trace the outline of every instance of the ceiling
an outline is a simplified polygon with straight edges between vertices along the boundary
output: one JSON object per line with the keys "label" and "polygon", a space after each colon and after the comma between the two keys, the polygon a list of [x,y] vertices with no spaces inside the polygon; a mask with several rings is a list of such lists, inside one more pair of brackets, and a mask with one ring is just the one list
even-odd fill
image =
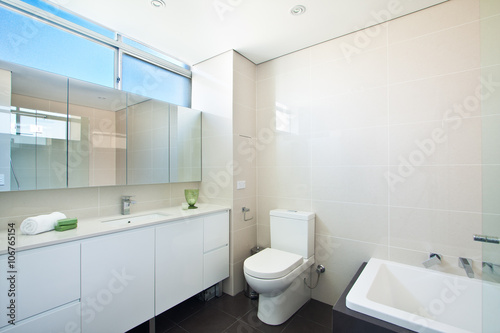
{"label": "ceiling", "polygon": [[[79,15],[149,45],[186,63],[192,65],[232,49],[238,52],[256,64],[326,41],[381,22],[411,13],[448,0],[279,0],[164,0],[165,6],[158,8],[153,7],[149,0],[73,0],[69,1],[49,0]],[[301,16],[291,16],[290,9],[296,5],[304,5],[307,11]]]}

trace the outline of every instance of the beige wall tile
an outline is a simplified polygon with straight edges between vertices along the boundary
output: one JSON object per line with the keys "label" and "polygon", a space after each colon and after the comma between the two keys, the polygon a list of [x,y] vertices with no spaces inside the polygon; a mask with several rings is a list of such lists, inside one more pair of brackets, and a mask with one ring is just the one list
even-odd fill
{"label": "beige wall tile", "polygon": [[379,244],[388,245],[388,216],[389,214],[387,206],[344,203],[315,200],[312,203],[312,211],[316,213],[316,234],[331,236]]}
{"label": "beige wall tile", "polygon": [[371,89],[357,91],[340,95],[324,96],[320,99],[314,99],[311,103],[311,132],[317,132],[330,131],[342,129],[360,128],[367,127],[387,125],[387,88],[384,86]]}
{"label": "beige wall tile", "polygon": [[388,154],[388,127],[370,127],[364,128],[341,130],[334,130],[326,132],[315,133],[311,141],[311,161],[312,165],[317,166],[382,165],[387,164]]}
{"label": "beige wall tile", "polygon": [[[434,76],[475,69],[480,66],[480,51],[479,47],[480,33],[479,21],[459,26],[395,44],[389,46],[388,55],[388,77],[389,83],[395,83],[420,79]],[[455,37],[460,35],[460,39]]]}
{"label": "beige wall tile", "polygon": [[467,256],[477,257],[481,255],[482,245],[472,240],[472,235],[481,231],[482,216],[478,213],[457,212],[453,211],[420,209],[396,207],[391,207],[390,212],[390,232],[391,246],[396,247],[409,249],[422,252],[437,253],[447,256]]}
{"label": "beige wall tile", "polygon": [[312,200],[328,200],[342,202],[373,204],[383,205],[388,203],[388,185],[384,175],[388,167],[378,166],[369,166],[365,167],[361,166],[345,167],[317,167],[313,166],[311,169],[312,186]]}
{"label": "beige wall tile", "polygon": [[[451,116],[456,116],[461,107],[465,111],[458,115],[462,117],[480,116],[480,103],[471,103],[469,107],[469,98],[473,101],[477,100],[475,98],[476,90],[481,84],[480,76],[481,74],[479,69],[473,69],[473,70],[431,77],[419,80],[401,83],[389,86],[388,90],[389,120],[390,124],[412,123],[422,121],[441,121]],[[464,102],[468,106],[465,110]]]}
{"label": "beige wall tile", "polygon": [[316,264],[323,264],[327,270],[322,276],[317,288],[312,291],[312,297],[325,303],[333,305],[338,299],[362,263],[373,257],[383,259],[387,259],[388,250],[386,246],[331,237],[330,236],[316,235],[316,249],[315,254]]}
{"label": "beige wall tile", "polygon": [[453,0],[445,2],[427,10],[423,10],[397,19],[389,22],[389,31],[388,42],[391,44],[418,37],[438,31],[443,30],[474,21],[479,19],[480,0]]}

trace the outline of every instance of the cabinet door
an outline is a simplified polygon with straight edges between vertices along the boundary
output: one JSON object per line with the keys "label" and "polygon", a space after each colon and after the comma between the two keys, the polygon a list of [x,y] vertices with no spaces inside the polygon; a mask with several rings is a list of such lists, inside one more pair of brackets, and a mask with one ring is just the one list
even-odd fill
{"label": "cabinet door", "polygon": [[[80,298],[80,246],[78,242],[60,245],[50,246],[37,249],[22,251],[17,254],[15,261],[15,280],[16,322],[70,302]],[[4,275],[0,282],[2,308],[9,302],[10,298],[6,293],[10,283]],[[0,260],[1,269],[7,268],[7,255]],[[1,318],[0,327],[7,324],[5,318]]]}
{"label": "cabinet door", "polygon": [[122,333],[138,325],[154,316],[154,228],[143,228],[138,230],[117,233],[112,235],[93,238],[82,242],[82,333]]}
{"label": "cabinet door", "polygon": [[229,276],[229,212],[224,212],[204,217],[204,248],[203,289],[208,288]]}
{"label": "cabinet door", "polygon": [[76,301],[43,313],[29,318],[20,322],[16,322],[16,326],[8,326],[1,330],[0,331],[2,333],[16,333],[39,332],[80,332],[80,302]]}
{"label": "cabinet door", "polygon": [[194,295],[202,290],[203,270],[203,218],[197,219],[189,219],[171,222],[156,228],[156,314],[159,314]]}
{"label": "cabinet door", "polygon": [[207,216],[204,219],[204,252],[206,253],[212,250],[214,250],[223,246],[228,245],[229,241],[229,214],[230,213],[226,212],[216,214]]}

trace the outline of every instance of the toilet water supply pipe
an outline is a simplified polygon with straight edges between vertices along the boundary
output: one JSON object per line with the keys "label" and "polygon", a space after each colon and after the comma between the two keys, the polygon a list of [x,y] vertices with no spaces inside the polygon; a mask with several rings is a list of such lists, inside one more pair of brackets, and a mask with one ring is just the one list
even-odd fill
{"label": "toilet water supply pipe", "polygon": [[313,287],[309,286],[306,280],[306,278],[304,278],[304,284],[310,289],[315,289],[318,285],[320,277],[321,274],[325,272],[325,267],[322,265],[318,265],[316,269],[316,272],[318,276],[317,279],[316,283]]}

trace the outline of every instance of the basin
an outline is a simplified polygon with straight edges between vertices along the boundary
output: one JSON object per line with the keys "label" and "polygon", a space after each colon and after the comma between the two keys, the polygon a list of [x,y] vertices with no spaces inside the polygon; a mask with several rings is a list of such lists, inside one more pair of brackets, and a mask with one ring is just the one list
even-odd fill
{"label": "basin", "polygon": [[134,224],[138,224],[146,222],[155,221],[159,221],[169,216],[169,214],[157,213],[153,213],[149,214],[135,216],[131,216],[115,219],[105,220],[100,222],[108,224],[119,226],[123,225]]}

